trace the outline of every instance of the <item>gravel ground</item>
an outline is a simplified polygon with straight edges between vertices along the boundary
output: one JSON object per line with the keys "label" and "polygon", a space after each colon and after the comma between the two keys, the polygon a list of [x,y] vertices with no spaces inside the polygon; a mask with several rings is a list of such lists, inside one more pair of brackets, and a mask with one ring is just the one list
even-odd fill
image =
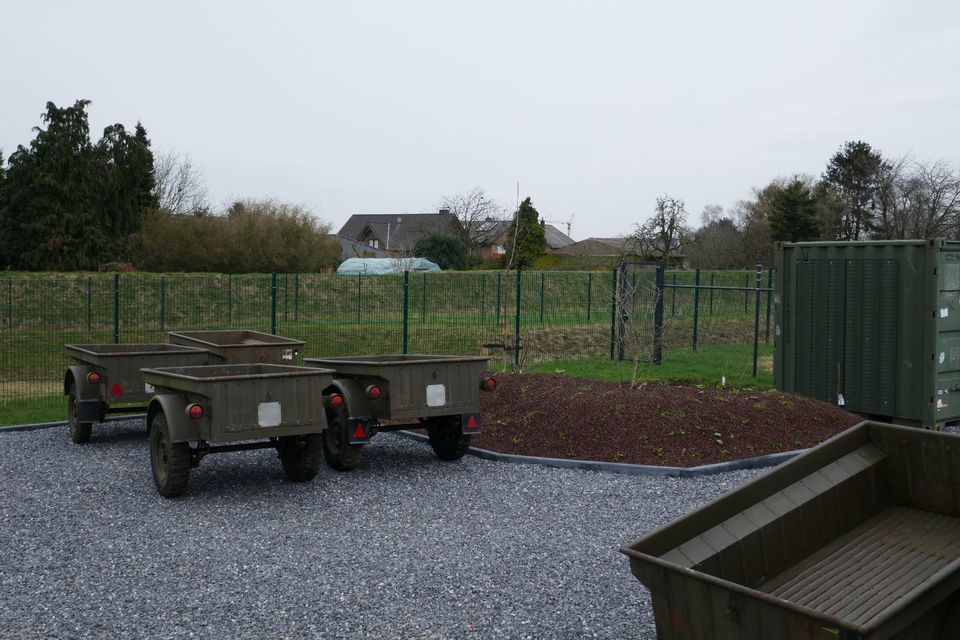
{"label": "gravel ground", "polygon": [[97,426],[89,446],[72,445],[64,427],[0,435],[0,638],[168,638],[656,638],[647,591],[633,577],[618,546],[751,479],[758,472],[746,471],[699,479],[646,478],[491,462],[469,456],[455,464],[438,461],[427,446],[390,434],[379,435],[367,448],[362,467],[346,475],[324,468],[311,484],[287,482],[274,452],[266,450],[209,456],[193,473],[186,497],[167,501],[154,492],[142,419]]}

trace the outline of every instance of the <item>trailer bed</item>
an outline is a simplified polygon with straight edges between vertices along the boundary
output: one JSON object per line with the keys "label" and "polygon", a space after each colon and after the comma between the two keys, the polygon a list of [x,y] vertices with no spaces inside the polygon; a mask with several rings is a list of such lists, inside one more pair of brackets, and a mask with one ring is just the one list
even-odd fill
{"label": "trailer bed", "polygon": [[880,614],[934,578],[941,571],[955,567],[960,557],[960,518],[946,516],[909,507],[890,507],[803,561],[761,586],[759,590],[781,599],[842,619],[856,626],[867,626]]}

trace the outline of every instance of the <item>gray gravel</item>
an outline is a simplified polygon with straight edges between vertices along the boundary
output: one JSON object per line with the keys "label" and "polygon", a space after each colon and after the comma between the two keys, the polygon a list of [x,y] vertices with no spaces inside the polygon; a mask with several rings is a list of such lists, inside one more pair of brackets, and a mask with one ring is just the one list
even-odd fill
{"label": "gray gravel", "polygon": [[0,435],[0,638],[626,638],[656,638],[647,591],[633,578],[618,546],[755,477],[755,470],[696,479],[648,478],[490,462],[469,456],[455,464],[438,461],[427,446],[389,434],[380,435],[367,447],[362,468],[345,475],[325,468],[311,484],[288,483],[272,450],[209,456],[192,474],[187,497],[167,501],[154,492],[142,419],[96,426],[90,445],[71,445],[65,427]]}

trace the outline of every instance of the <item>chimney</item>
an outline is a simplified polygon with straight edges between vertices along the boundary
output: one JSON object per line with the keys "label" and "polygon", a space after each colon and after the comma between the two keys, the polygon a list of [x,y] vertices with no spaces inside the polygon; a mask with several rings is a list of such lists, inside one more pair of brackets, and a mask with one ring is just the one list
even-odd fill
{"label": "chimney", "polygon": [[449,208],[440,208],[438,212],[440,214],[450,214],[450,212]]}

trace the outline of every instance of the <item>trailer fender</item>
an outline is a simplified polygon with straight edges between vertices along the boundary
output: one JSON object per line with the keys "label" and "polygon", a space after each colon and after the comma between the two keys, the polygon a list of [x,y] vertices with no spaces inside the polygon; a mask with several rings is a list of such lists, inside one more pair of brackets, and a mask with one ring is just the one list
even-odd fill
{"label": "trailer fender", "polygon": [[372,416],[370,401],[365,392],[364,388],[353,379],[345,378],[334,378],[331,385],[324,393],[325,397],[335,393],[342,395],[346,403],[347,414],[350,419],[361,418],[368,418]]}
{"label": "trailer fender", "polygon": [[82,399],[99,398],[99,384],[92,384],[87,381],[87,374],[94,370],[92,366],[76,364],[71,366],[65,371],[63,385],[63,394],[67,396],[71,382],[75,384],[78,397]]}
{"label": "trailer fender", "polygon": [[104,417],[103,410],[104,406],[100,398],[100,384],[93,384],[87,381],[87,375],[96,369],[88,365],[76,364],[68,368],[64,374],[63,391],[66,396],[69,392],[70,386],[75,384],[76,392],[76,407],[78,420],[85,423],[102,422]]}
{"label": "trailer fender", "polygon": [[191,420],[186,413],[187,402],[182,396],[175,394],[163,394],[155,396],[151,401],[148,410],[147,418],[148,432],[152,429],[154,417],[162,412],[166,419],[171,442],[191,442],[200,440],[199,429],[196,421]]}

